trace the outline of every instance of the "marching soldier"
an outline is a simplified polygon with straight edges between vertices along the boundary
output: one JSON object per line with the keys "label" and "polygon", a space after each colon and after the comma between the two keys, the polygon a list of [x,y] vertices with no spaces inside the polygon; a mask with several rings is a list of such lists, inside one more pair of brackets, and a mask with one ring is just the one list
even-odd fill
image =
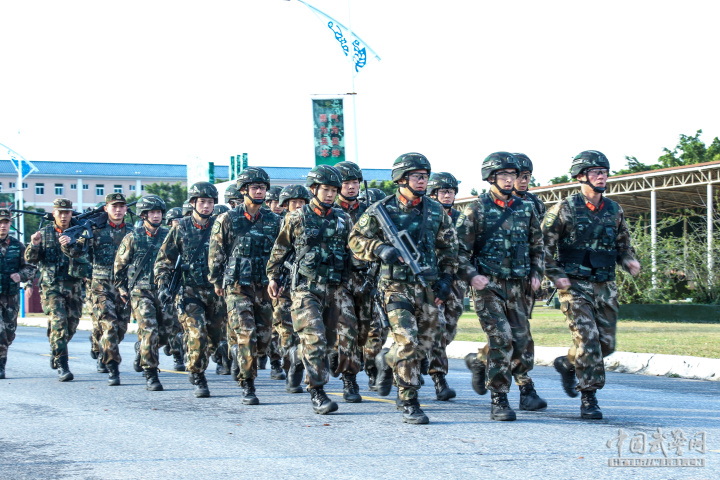
{"label": "marching soldier", "polygon": [[114,263],[115,287],[124,303],[130,302],[133,314],[138,323],[138,335],[140,339],[136,348],[140,356],[139,364],[146,378],[146,389],[152,391],[162,391],[163,387],[158,377],[159,360],[158,355],[159,346],[167,344],[173,327],[172,305],[162,305],[157,296],[154,280],[153,269],[157,253],[169,231],[168,227],[161,225],[166,208],[165,202],[157,196],[144,196],[138,201],[136,210],[143,223],[124,238],[118,250]]}
{"label": "marching soldier", "polygon": [[[10,209],[1,208],[0,213],[0,379],[6,379],[5,371],[9,346],[11,345],[15,337],[19,307],[19,296],[20,292],[19,283],[31,281],[34,277],[36,269],[34,265],[27,264],[24,256],[25,246],[18,240],[9,236],[12,216]],[[67,352],[64,356],[65,369],[67,369]],[[72,374],[70,374],[68,380],[72,380]]]}
{"label": "marching soldier", "polygon": [[265,199],[266,206],[274,213],[278,215],[281,215],[285,213],[283,208],[280,203],[279,196],[283,188],[284,187],[278,186],[273,186],[268,188]]}
{"label": "marching soldier", "polygon": [[636,260],[623,210],[619,204],[604,196],[610,165],[605,155],[594,150],[580,152],[573,160],[570,173],[581,185],[580,192],[565,198],[548,211],[542,226],[545,242],[546,274],[558,289],[559,297],[574,343],[567,356],[555,358],[554,366],[561,375],[564,390],[571,397],[577,397],[577,391],[581,392],[581,418],[602,420],[602,413],[597,403],[596,390],[603,388],[605,381],[603,358],[614,352],[618,306],[615,270],[617,264],[634,276],[640,273],[640,263]]}
{"label": "marching soldier", "polygon": [[[397,193],[374,204],[363,214],[350,235],[349,244],[355,256],[366,261],[381,261],[379,288],[381,290],[395,341],[390,350],[383,349],[376,358],[378,394],[382,396],[389,395],[394,375],[398,386],[398,401],[403,407],[403,423],[426,424],[429,420],[420,407],[418,400],[420,385],[420,359],[440,345],[444,327],[437,307],[449,296],[453,276],[457,269],[457,237],[450,218],[439,203],[425,196],[431,166],[426,157],[418,153],[407,153],[395,160],[392,171],[392,179],[399,187]],[[384,208],[393,225],[385,227],[407,232],[417,248],[417,260],[422,273],[418,276],[410,267],[397,248],[393,246],[388,232],[384,230],[380,219],[384,218],[379,208]]]}
{"label": "marching soldier", "polygon": [[482,327],[488,338],[486,353],[479,351],[475,362],[468,362],[473,372],[473,386],[478,393],[484,394],[487,387],[491,392],[491,420],[512,421],[517,417],[507,400],[512,376],[517,380],[520,391],[520,410],[537,410],[546,407],[546,403],[537,394],[528,373],[533,367],[532,347],[525,293],[528,280],[533,291],[539,288],[543,272],[543,246],[539,220],[535,214],[532,205],[512,195],[514,183],[519,173],[518,160],[509,152],[495,152],[487,157],[482,163],[482,177],[491,184],[490,192],[481,194],[477,200],[465,207],[457,222],[457,227],[460,244],[460,276],[472,286],[475,309]]}
{"label": "marching soldier", "polygon": [[529,185],[532,179],[533,169],[533,164],[529,157],[522,153],[513,153],[518,162],[520,172],[514,184],[513,190],[515,194],[523,200],[530,201],[535,211],[536,216],[540,219],[544,218],[546,211],[546,207],[540,198],[536,195],[528,191]]}
{"label": "marching soldier", "polygon": [[[182,296],[178,302],[180,319],[185,335],[187,353],[186,358],[186,368],[190,372],[189,379],[194,386],[194,397],[209,397],[210,393],[205,375],[210,355],[218,348],[222,335],[224,314],[213,285],[208,279],[208,248],[211,229],[215,220],[212,216],[213,209],[218,199],[218,193],[215,186],[207,182],[197,182],[189,188],[190,203],[193,211],[190,216],[184,217],[179,224],[171,229],[158,253],[154,268],[159,300],[164,304],[173,301],[175,292],[170,292],[169,288],[173,273],[181,275]],[[180,256],[179,271],[173,271]]]}
{"label": "marching soldier", "polygon": [[184,202],[182,206],[182,213],[183,217],[187,217],[192,215],[193,211],[193,206],[189,200],[185,202]]}
{"label": "marching soldier", "polygon": [[119,366],[122,360],[119,349],[119,343],[123,340],[130,317],[130,312],[114,285],[113,266],[118,247],[126,235],[131,232],[133,227],[125,223],[124,218],[128,209],[125,196],[121,193],[113,193],[106,195],[105,210],[107,214],[107,221],[102,225],[94,226],[91,239],[81,237],[73,244],[67,235],[61,235],[60,241],[64,253],[72,258],[80,258],[87,250],[92,266],[92,277],[91,288],[97,317],[102,333],[100,341],[100,361],[107,366],[108,374],[108,385],[113,386],[120,385]]}
{"label": "marching soldier", "polygon": [[[164,353],[168,356],[173,356],[173,369],[176,371],[185,371],[184,356],[184,342],[182,330],[178,317],[177,309],[174,303],[162,305],[172,317],[173,323],[168,342],[163,348]],[[178,224],[183,217],[181,207],[173,207],[166,212],[165,219],[166,225],[169,229]]]}
{"label": "marching soldier", "polygon": [[239,191],[236,184],[230,184],[226,189],[224,193],[224,198],[225,204],[230,205],[231,208],[234,208],[241,204],[243,199],[243,195]]}
{"label": "marching soldier", "polygon": [[306,372],[306,377],[315,413],[326,414],[337,410],[337,404],[329,399],[324,391],[324,385],[330,380],[326,356],[336,343],[336,336],[340,337],[338,344],[339,358],[336,373],[341,373],[347,378],[354,378],[360,368],[356,355],[357,321],[354,312],[351,295],[347,288],[349,252],[348,247],[348,237],[352,224],[349,216],[333,206],[338,190],[343,187],[338,170],[329,165],[318,165],[308,173],[306,185],[311,188],[312,202],[287,216],[271,253],[267,268],[269,294],[276,300],[281,292],[278,283],[282,275],[281,269],[285,261],[294,250],[295,256],[292,272],[292,312],[293,326],[301,341],[300,353]]}
{"label": "marching soldier", "polygon": [[[257,376],[257,359],[259,355],[265,354],[271,338],[272,320],[272,303],[267,291],[268,282],[264,272],[272,246],[279,232],[281,217],[269,211],[261,211],[270,182],[267,172],[258,167],[250,167],[241,173],[237,181],[238,188],[244,197],[244,202],[233,210],[218,217],[213,227],[209,249],[210,282],[214,284],[216,294],[227,299],[229,322],[236,339],[230,349],[239,366],[239,382],[243,389],[242,403],[246,405],[259,405],[259,400],[255,392],[254,380]],[[277,368],[285,381],[285,375],[278,362]]]}
{"label": "marching soldier", "polygon": [[174,226],[179,223],[179,221],[183,216],[181,207],[173,207],[168,210],[165,217],[166,227],[170,228]]}

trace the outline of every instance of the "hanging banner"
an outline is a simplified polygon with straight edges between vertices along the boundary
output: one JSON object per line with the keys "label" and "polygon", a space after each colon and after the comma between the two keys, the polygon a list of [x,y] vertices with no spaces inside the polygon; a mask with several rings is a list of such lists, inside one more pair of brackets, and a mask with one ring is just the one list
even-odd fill
{"label": "hanging banner", "polygon": [[315,165],[327,164],[332,165],[345,160],[344,121],[343,98],[326,98],[324,99],[312,99],[314,132]]}

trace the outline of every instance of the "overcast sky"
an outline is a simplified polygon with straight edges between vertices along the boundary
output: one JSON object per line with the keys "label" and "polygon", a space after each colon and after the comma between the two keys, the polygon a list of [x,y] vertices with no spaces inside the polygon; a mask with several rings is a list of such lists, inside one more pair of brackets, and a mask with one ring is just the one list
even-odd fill
{"label": "overcast sky", "polygon": [[[615,169],[623,168],[624,155],[634,155],[646,163],[653,163],[666,147],[674,147],[680,133],[691,134],[703,128],[706,144],[720,134],[717,20],[720,16],[720,1],[499,2],[495,1],[351,0],[352,27],[383,59],[368,65],[356,78],[359,163],[364,168],[389,168],[397,155],[414,150],[426,154],[436,171],[450,171],[462,180],[460,196],[484,185],[479,176],[481,160],[494,150],[522,151],[533,159],[540,182],[567,172],[571,158],[585,148],[604,151]],[[247,151],[251,165],[313,166],[311,95],[345,93],[351,90],[350,68],[329,30],[307,7],[296,1],[275,0],[102,2],[66,1],[0,2],[0,141],[32,160],[159,163],[187,163],[194,158],[228,165],[230,155]],[[348,21],[348,0],[306,0],[343,23]]]}

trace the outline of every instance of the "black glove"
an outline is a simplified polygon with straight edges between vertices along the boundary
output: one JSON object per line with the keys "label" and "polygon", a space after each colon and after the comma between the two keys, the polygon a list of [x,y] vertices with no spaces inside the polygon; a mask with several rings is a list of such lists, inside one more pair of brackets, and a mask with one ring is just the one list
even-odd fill
{"label": "black glove", "polygon": [[380,244],[375,248],[374,253],[377,257],[381,259],[382,263],[390,265],[401,264],[400,255],[397,249],[392,246],[385,244]]}
{"label": "black glove", "polygon": [[168,304],[172,302],[172,298],[171,294],[169,290],[166,286],[164,286],[159,289],[158,294],[158,299],[161,304]]}
{"label": "black glove", "polygon": [[446,273],[445,274],[441,274],[440,278],[436,281],[433,287],[434,292],[436,297],[437,298],[444,302],[450,295],[452,291],[452,276]]}

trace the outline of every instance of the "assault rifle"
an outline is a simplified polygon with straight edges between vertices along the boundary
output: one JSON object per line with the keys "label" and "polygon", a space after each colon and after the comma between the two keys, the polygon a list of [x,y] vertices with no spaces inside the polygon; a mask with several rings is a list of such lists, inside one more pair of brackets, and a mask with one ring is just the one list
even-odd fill
{"label": "assault rifle", "polygon": [[29,214],[41,217],[41,221],[39,225],[38,230],[40,230],[43,226],[46,221],[54,222],[54,218],[52,212],[46,212],[32,211],[17,209],[12,209],[11,212],[21,214]]}
{"label": "assault rifle", "polygon": [[168,290],[171,296],[171,304],[177,296],[182,285],[182,276],[184,271],[187,270],[186,265],[182,265],[182,255],[178,255],[174,268],[171,275]]}
{"label": "assault rifle", "polygon": [[279,291],[287,289],[288,283],[292,282],[291,284],[291,288],[294,289],[296,285],[296,273],[295,263],[296,253],[294,250],[287,258],[284,262],[280,269],[280,276],[277,282],[279,286]]}
{"label": "assault rifle", "polygon": [[427,283],[422,276],[426,268],[421,268],[419,262],[421,255],[419,249],[406,230],[399,231],[391,219],[383,203],[378,201],[375,209],[376,217],[387,240],[398,252],[402,258],[403,262],[408,266],[416,277],[418,281],[423,287],[427,287]]}
{"label": "assault rifle", "polygon": [[[108,220],[108,215],[103,205],[73,217],[70,227],[63,231],[63,235],[70,237],[69,245],[76,243],[79,238],[83,238],[87,240],[93,238],[93,228],[101,228],[105,226]],[[83,247],[83,253],[87,252],[90,243],[86,241]],[[137,201],[126,205],[129,207],[137,203]]]}

